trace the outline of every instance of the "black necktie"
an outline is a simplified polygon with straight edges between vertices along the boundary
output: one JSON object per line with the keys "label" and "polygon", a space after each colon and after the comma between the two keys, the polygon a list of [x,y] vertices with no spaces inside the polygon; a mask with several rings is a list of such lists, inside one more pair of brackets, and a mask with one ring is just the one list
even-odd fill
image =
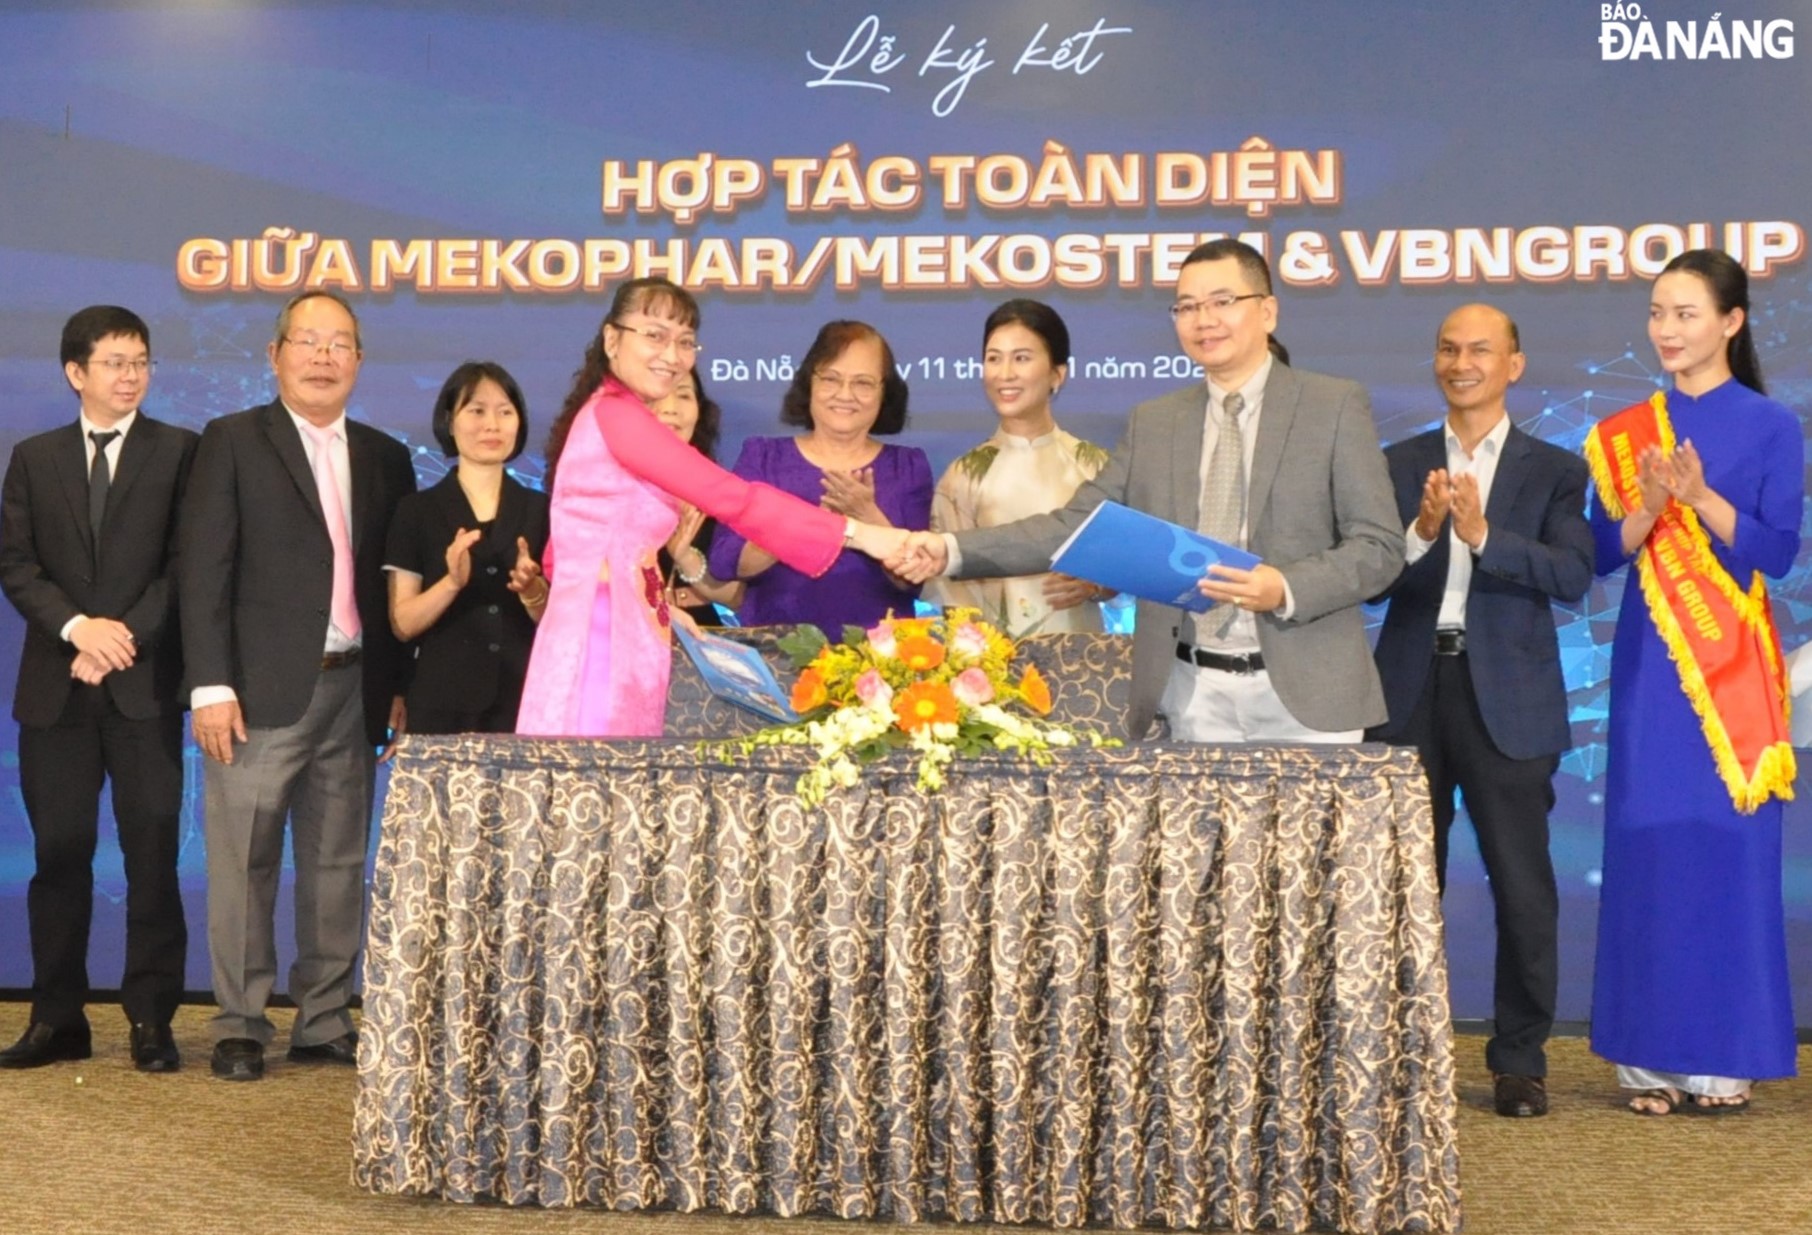
{"label": "black necktie", "polygon": [[121,436],[119,430],[91,431],[89,435],[95,449],[89,477],[89,512],[91,528],[98,558],[100,535],[111,478],[106,449],[115,439]]}

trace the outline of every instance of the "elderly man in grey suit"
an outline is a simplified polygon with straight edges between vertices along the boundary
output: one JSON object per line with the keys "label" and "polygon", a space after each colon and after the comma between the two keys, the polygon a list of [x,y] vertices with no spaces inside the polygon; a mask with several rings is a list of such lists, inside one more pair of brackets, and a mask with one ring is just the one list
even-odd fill
{"label": "elderly man in grey suit", "polygon": [[348,1009],[361,930],[375,749],[403,731],[409,655],[390,628],[383,561],[387,527],[399,499],[416,488],[409,452],[399,441],[346,415],[363,356],[358,323],[350,304],[331,292],[306,291],[282,308],[267,354],[278,387],[275,401],[212,421],[202,435],[182,512],[178,577],[184,659],[191,687],[192,725],[204,762],[209,939],[215,998],[213,1074],[224,1081],[257,1081],[274,1028],[265,1011],[277,977],[275,912],[286,832],[294,855],[295,957],[287,988],[298,1009],[289,1036],[291,1062],[355,1063],[358,1039]]}
{"label": "elderly man in grey suit", "polygon": [[1059,511],[988,529],[916,535],[896,568],[909,578],[1013,576],[1045,570],[1056,547],[1105,499],[1247,546],[1262,562],[1249,571],[1216,566],[1198,585],[1217,605],[1201,616],[1148,600],[1138,603],[1128,733],[1143,738],[1161,714],[1179,741],[1353,742],[1386,717],[1385,701],[1364,633],[1360,603],[1388,587],[1404,565],[1405,540],[1365,391],[1354,382],[1293,370],[1271,351],[1278,311],[1267,263],[1255,248],[1223,238],[1200,245],[1183,262],[1170,311],[1183,349],[1205,370],[1208,381],[1138,406],[1109,465]]}

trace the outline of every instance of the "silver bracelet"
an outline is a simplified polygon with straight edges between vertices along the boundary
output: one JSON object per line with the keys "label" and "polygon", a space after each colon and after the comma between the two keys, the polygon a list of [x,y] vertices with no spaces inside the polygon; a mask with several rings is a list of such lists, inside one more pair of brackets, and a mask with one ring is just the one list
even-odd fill
{"label": "silver bracelet", "polygon": [[675,571],[681,582],[689,586],[698,584],[708,575],[708,565],[704,554],[694,549],[698,556],[699,568],[695,573],[689,573],[680,565],[680,561],[676,556],[675,563]]}

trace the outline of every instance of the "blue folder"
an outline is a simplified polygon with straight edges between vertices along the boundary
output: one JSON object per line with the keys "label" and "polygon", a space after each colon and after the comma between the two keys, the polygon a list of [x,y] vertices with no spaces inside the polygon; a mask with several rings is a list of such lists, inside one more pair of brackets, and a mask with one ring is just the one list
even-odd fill
{"label": "blue folder", "polygon": [[1111,501],[1102,502],[1053,555],[1051,569],[1144,599],[1200,613],[1214,607],[1214,602],[1200,593],[1195,586],[1211,566],[1219,564],[1247,570],[1261,562],[1258,556],[1195,531]]}
{"label": "blue folder", "polygon": [[702,633],[695,637],[676,622],[673,629],[708,689],[715,696],[777,722],[792,723],[799,719],[760,652],[753,647],[718,636]]}

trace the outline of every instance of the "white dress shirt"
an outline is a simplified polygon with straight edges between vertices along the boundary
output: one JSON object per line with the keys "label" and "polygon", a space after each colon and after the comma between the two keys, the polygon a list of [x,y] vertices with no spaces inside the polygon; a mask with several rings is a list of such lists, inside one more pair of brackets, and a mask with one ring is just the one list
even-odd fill
{"label": "white dress shirt", "polygon": [[[1497,468],[1510,427],[1509,417],[1505,414],[1492,428],[1469,456],[1449,422],[1444,426],[1447,466],[1450,480],[1465,474],[1471,474],[1477,482],[1481,514],[1488,503]],[[1449,517],[1446,533],[1450,541],[1449,563],[1437,623],[1438,630],[1461,630],[1465,628],[1466,605],[1475,554],[1483,552],[1486,541],[1481,539],[1477,551],[1460,539]],[[1433,542],[1419,536],[1413,518],[1406,529],[1406,567],[1415,563],[1432,548]]]}
{"label": "white dress shirt", "polygon": [[[1265,388],[1275,360],[1268,354],[1259,367],[1237,391],[1223,389],[1211,378],[1207,379],[1208,398],[1197,478],[1198,494],[1204,490],[1213,453],[1225,422],[1224,404],[1228,394],[1239,393],[1245,399],[1240,425],[1244,457],[1242,466],[1249,497],[1253,462]],[[1256,614],[1241,609],[1219,639],[1198,634],[1194,641],[1225,654],[1248,654],[1259,650]],[[1223,608],[1218,605],[1196,618],[1193,625],[1205,632],[1208,623],[1217,619]],[[1240,531],[1241,548],[1249,541],[1251,505],[1247,499]],[[1287,619],[1290,604],[1286,589],[1286,601],[1279,615]]]}
{"label": "white dress shirt", "polygon": [[[105,450],[110,479],[116,479],[125,437],[135,422],[138,413],[136,409],[121,418],[111,426],[103,427],[91,421],[84,415],[78,415],[84,451],[84,476],[90,474],[93,466],[95,448],[91,433],[117,431],[119,436],[109,442]],[[68,642],[76,626],[87,620],[89,615],[78,615],[69,620],[60,630],[60,637]]]}

